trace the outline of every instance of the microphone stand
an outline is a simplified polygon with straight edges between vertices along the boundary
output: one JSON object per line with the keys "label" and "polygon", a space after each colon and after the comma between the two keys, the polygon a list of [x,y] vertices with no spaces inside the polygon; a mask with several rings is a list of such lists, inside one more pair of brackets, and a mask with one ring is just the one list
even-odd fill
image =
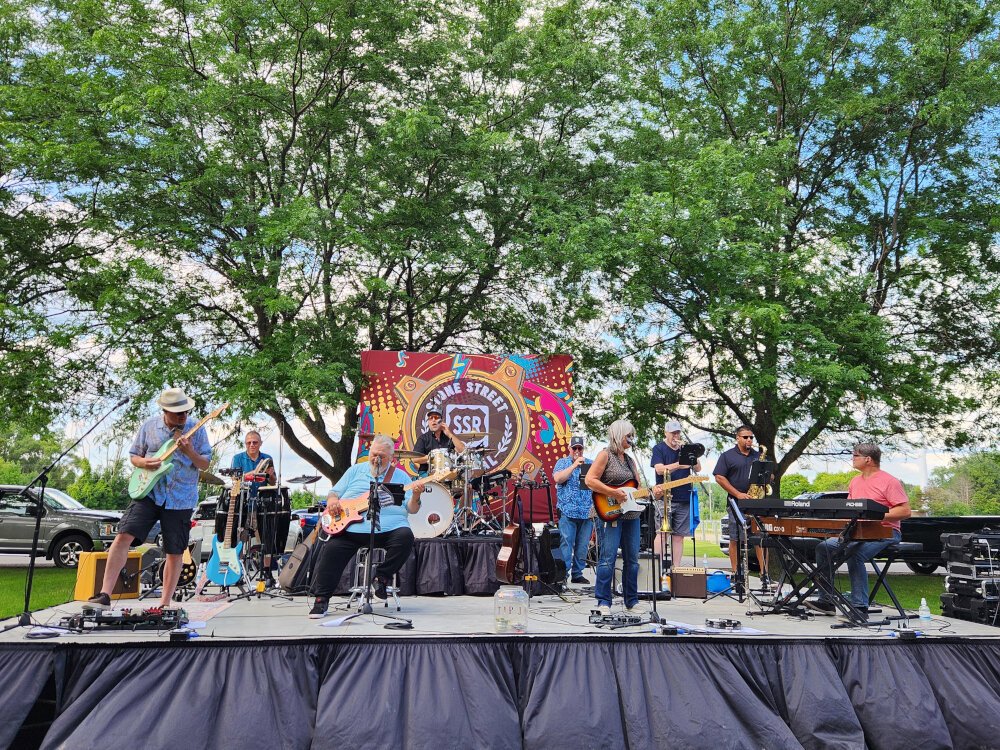
{"label": "microphone stand", "polygon": [[[111,414],[130,400],[127,396],[116,404],[102,416],[84,433],[77,440],[54,459],[48,466],[44,467],[36,477],[18,493],[17,497],[22,497],[34,503],[33,510],[35,519],[28,571],[26,578],[24,601],[24,609],[18,616],[17,623],[0,629],[0,634],[18,627],[29,627],[35,625],[31,620],[30,600],[40,533],[41,518],[45,515],[44,497],[50,471],[68,454],[72,451]],[[37,484],[39,488],[37,499],[28,493]]]}
{"label": "microphone stand", "polygon": [[372,594],[372,566],[375,544],[375,537],[376,529],[380,530],[380,489],[385,489],[383,481],[379,478],[381,474],[381,459],[376,457],[376,474],[370,482],[368,511],[365,518],[369,521],[369,536],[364,575],[364,594],[358,612],[346,616],[340,620],[344,622],[365,615],[392,620],[384,626],[393,629],[412,629],[412,621],[405,618],[382,613],[374,612],[371,604]]}

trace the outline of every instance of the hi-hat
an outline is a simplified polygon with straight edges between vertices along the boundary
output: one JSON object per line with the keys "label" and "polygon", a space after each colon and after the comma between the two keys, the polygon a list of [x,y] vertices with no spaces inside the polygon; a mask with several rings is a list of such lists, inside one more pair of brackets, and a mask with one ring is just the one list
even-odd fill
{"label": "hi-hat", "polygon": [[467,438],[471,438],[475,439],[484,437],[488,434],[486,432],[478,431],[468,431],[470,432],[457,433],[457,437]]}
{"label": "hi-hat", "polygon": [[199,482],[211,485],[216,485],[221,486],[226,483],[221,478],[210,472],[206,471],[199,471]]}
{"label": "hi-hat", "polygon": [[319,475],[312,476],[308,475],[303,475],[301,476],[286,480],[289,484],[311,484],[320,481],[322,477]]}

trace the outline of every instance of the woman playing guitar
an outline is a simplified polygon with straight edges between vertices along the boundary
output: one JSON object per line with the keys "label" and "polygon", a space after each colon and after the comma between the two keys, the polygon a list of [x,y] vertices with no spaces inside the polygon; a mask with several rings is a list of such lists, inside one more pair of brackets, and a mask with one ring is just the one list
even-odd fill
{"label": "woman playing guitar", "polygon": [[[638,588],[640,525],[640,513],[625,513],[616,521],[597,521],[603,528],[603,544],[596,577],[595,592],[597,607],[604,615],[610,614],[612,599],[611,583],[618,549],[622,549],[623,571],[623,590],[626,609],[630,611],[638,604]],[[608,447],[598,453],[586,478],[588,488],[618,502],[627,501],[630,491],[640,486],[637,462],[625,452],[635,444],[635,428],[626,420],[617,420],[610,425],[608,432]],[[654,496],[662,496],[663,488],[657,485],[652,488]]]}

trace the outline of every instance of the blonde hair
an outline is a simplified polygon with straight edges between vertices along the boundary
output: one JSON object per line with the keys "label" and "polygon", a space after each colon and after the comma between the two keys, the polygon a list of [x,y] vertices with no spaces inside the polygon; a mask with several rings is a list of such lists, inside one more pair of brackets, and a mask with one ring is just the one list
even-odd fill
{"label": "blonde hair", "polygon": [[628,437],[634,436],[635,430],[634,426],[627,420],[621,419],[612,423],[608,429],[608,448],[613,452],[623,452],[630,447],[626,440]]}

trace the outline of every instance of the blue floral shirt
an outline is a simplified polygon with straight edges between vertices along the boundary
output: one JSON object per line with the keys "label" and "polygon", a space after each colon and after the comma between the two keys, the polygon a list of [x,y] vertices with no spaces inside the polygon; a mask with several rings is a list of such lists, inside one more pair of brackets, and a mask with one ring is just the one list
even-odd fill
{"label": "blue floral shirt", "polygon": [[[580,489],[580,476],[582,471],[590,466],[590,462],[585,462],[582,467],[575,468],[567,481],[556,486],[557,494],[557,506],[561,514],[570,518],[581,519],[586,519],[590,517],[593,506],[593,496],[590,489]],[[574,463],[572,457],[563,457],[556,462],[553,473],[564,470]]]}
{"label": "blue floral shirt", "polygon": [[[183,452],[176,450],[171,457],[173,468],[154,485],[153,489],[148,496],[157,504],[167,509],[185,510],[194,508],[198,500],[198,489],[199,471]],[[146,421],[140,428],[130,448],[130,454],[139,457],[153,456],[165,442],[173,437],[172,431],[166,426],[162,413]],[[200,427],[191,438],[193,450],[207,460],[211,460],[211,448],[205,427]],[[192,429],[197,422],[189,417],[181,431],[183,435]]]}

